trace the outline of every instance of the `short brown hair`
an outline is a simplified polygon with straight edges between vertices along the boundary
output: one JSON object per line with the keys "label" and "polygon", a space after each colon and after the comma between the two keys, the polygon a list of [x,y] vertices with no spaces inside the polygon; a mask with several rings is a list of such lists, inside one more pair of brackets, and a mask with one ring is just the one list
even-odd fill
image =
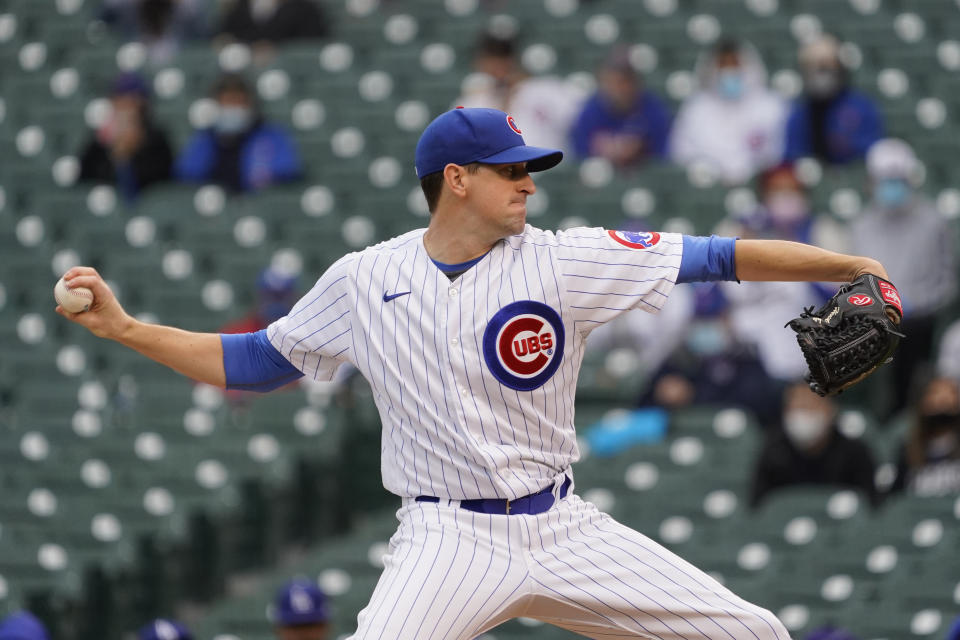
{"label": "short brown hair", "polygon": [[216,98],[225,93],[241,93],[245,95],[253,101],[254,96],[250,85],[242,74],[236,73],[227,73],[220,76],[216,81],[211,92],[212,97]]}
{"label": "short brown hair", "polygon": [[[444,174],[442,170],[423,177],[420,181],[421,188],[424,194],[429,210],[431,214],[435,212],[437,206],[444,182]],[[468,173],[474,174],[479,171],[481,163],[475,163],[464,165]]]}

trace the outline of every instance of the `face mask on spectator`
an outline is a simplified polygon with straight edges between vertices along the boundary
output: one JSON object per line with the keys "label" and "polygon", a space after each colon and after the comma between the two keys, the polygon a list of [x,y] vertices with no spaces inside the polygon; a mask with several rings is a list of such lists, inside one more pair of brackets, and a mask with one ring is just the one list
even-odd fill
{"label": "face mask on spectator", "polygon": [[809,210],[807,199],[801,192],[790,190],[771,191],[766,197],[765,204],[772,220],[778,224],[792,224],[804,219]]}
{"label": "face mask on spectator", "polygon": [[791,409],[784,415],[784,429],[791,442],[799,449],[807,449],[821,438],[826,432],[830,424],[829,417],[823,413],[816,411],[804,409]]}
{"label": "face mask on spectator", "polygon": [[250,108],[239,106],[226,106],[220,108],[216,123],[216,129],[218,133],[225,135],[232,135],[237,134],[245,130],[249,125],[252,119],[252,112]]}
{"label": "face mask on spectator", "polygon": [[724,325],[720,322],[698,322],[691,326],[686,342],[688,348],[692,353],[702,356],[709,356],[718,354],[727,350],[730,345],[730,337]]}
{"label": "face mask on spectator", "polygon": [[728,100],[738,100],[742,95],[744,91],[744,84],[743,73],[738,69],[723,69],[718,72],[717,79],[717,90],[722,97]]}
{"label": "face mask on spectator", "polygon": [[886,178],[881,180],[876,184],[875,191],[875,199],[878,205],[882,208],[891,210],[899,208],[906,204],[910,197],[911,189],[906,180],[901,178]]}
{"label": "face mask on spectator", "polygon": [[841,89],[841,76],[839,71],[835,69],[823,68],[817,68],[806,72],[804,81],[806,91],[812,98],[829,98],[835,95]]}

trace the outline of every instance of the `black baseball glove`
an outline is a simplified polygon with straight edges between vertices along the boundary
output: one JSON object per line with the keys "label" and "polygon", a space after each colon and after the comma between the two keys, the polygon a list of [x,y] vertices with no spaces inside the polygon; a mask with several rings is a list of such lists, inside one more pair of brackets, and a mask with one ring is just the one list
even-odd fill
{"label": "black baseball glove", "polygon": [[871,274],[865,274],[841,288],[829,301],[815,312],[811,306],[786,325],[797,333],[797,340],[809,367],[808,381],[812,390],[822,396],[835,395],[869,375],[881,365],[890,362],[901,338],[906,337],[897,330],[903,313],[899,293],[890,282]]}

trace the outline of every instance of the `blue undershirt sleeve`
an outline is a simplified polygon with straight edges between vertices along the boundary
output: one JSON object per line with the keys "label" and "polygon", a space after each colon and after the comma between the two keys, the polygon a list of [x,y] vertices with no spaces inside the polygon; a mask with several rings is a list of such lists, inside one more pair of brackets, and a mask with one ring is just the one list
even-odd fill
{"label": "blue undershirt sleeve", "polygon": [[267,392],[285,385],[304,375],[282,356],[266,337],[266,329],[252,333],[232,334],[220,334],[223,351],[223,359],[227,389]]}
{"label": "blue undershirt sleeve", "polygon": [[681,283],[689,282],[728,281],[736,281],[735,246],[735,238],[720,237],[713,235],[709,237],[683,235],[682,239],[683,243],[683,254],[676,282]]}

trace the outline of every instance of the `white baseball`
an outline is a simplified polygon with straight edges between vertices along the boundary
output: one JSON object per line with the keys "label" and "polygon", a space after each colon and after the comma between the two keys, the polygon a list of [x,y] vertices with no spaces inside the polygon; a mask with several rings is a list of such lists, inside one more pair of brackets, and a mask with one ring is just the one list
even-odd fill
{"label": "white baseball", "polygon": [[78,313],[88,311],[94,300],[93,294],[90,289],[83,287],[67,288],[64,279],[61,277],[54,287],[54,296],[57,303],[65,310],[72,313]]}

